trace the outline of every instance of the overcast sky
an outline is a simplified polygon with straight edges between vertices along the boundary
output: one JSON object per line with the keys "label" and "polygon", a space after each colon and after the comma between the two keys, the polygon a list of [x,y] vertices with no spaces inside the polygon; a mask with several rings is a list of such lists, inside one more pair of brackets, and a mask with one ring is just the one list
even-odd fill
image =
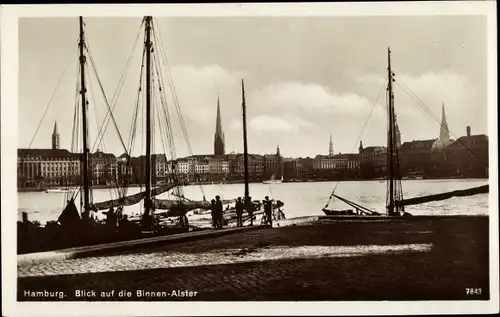
{"label": "overcast sky", "polygon": [[[249,151],[253,153],[273,153],[279,143],[282,154],[288,157],[311,156],[328,153],[329,134],[333,137],[335,152],[358,151],[356,141],[379,94],[378,102],[361,138],[365,146],[386,144],[385,80],[387,64],[387,47],[391,46],[393,67],[398,82],[395,86],[395,103],[402,141],[435,138],[439,135],[439,123],[406,94],[401,86],[407,86],[436,116],[441,117],[441,105],[444,101],[449,127],[454,138],[464,135],[467,124],[471,126],[473,134],[487,133],[486,22],[485,17],[403,17],[386,16],[382,17],[274,17],[222,18],[200,17],[164,18],[156,20],[169,61],[174,84],[194,154],[213,154],[217,98],[219,93],[223,127],[226,138],[226,152],[242,152],[241,103],[240,80],[245,79],[247,103]],[[62,148],[70,149],[77,78],[77,54],[78,18],[21,18],[19,24],[19,147],[27,148],[65,66],[69,65],[31,148],[50,148],[54,120],[58,123]],[[87,40],[107,97],[111,100],[139,30],[142,18],[85,18]],[[117,123],[124,140],[128,140],[139,80],[141,39],[136,48],[115,112]],[[90,76],[90,134],[93,144],[96,136],[96,111],[101,121],[106,111],[94,74]],[[169,106],[178,157],[188,153],[172,102]],[[100,148],[118,155],[124,152],[110,123]],[[134,155],[140,154],[140,140],[143,134],[139,123]],[[156,136],[156,152],[163,152],[159,135]]]}

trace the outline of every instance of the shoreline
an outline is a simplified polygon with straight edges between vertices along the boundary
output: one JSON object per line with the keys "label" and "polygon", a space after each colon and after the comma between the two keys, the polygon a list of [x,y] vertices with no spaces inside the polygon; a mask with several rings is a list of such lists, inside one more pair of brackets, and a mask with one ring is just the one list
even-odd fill
{"label": "shoreline", "polygon": [[[372,178],[368,179],[364,178],[349,178],[351,179],[333,180],[283,180],[282,184],[283,183],[312,183],[335,182],[353,182],[358,181],[362,182],[377,181],[385,181],[385,178]],[[435,178],[429,177],[431,178],[413,179],[414,178],[407,179],[403,179],[403,181],[411,181],[434,180],[487,180],[490,178],[478,177],[473,178],[463,177],[455,177]],[[214,182],[202,182],[194,184],[189,184],[186,186],[211,185],[223,185],[240,184],[244,184],[244,180],[240,181]],[[29,188],[17,188],[17,192],[44,192],[48,189],[62,188],[66,188],[62,186],[54,186],[41,189]],[[91,189],[103,189],[114,188],[116,185],[94,185]],[[144,184],[130,184],[129,188],[145,186]],[[263,182],[257,182],[253,181],[248,184],[263,184]],[[71,188],[75,188],[80,186],[71,186]],[[162,184],[156,184],[157,186]]]}
{"label": "shoreline", "polygon": [[[490,300],[489,286],[488,217],[438,217],[433,219],[404,219],[380,222],[323,220],[271,229],[265,228],[195,241],[145,246],[132,250],[118,250],[92,257],[35,264],[18,268],[17,285],[17,300],[22,301],[80,301],[89,299],[76,297],[73,290],[84,288],[102,292],[110,288],[137,289],[154,292],[170,289],[189,289],[194,281],[199,296],[182,300],[209,301],[277,301],[408,300]],[[136,296],[135,291],[132,297],[92,297],[91,301],[163,301],[180,300],[175,298]],[[24,290],[41,291],[63,291],[67,298],[33,298],[24,294]],[[465,292],[468,285],[483,291],[472,295]],[[226,280],[232,283],[213,283],[218,280]]]}

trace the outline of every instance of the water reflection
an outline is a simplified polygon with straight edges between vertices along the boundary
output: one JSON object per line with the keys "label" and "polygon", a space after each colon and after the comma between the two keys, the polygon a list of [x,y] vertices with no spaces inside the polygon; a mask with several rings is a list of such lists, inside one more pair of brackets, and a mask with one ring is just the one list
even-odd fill
{"label": "water reflection", "polygon": [[[335,185],[335,182],[322,182],[310,183],[286,183],[269,185],[257,183],[250,184],[250,194],[255,199],[263,199],[266,195],[285,202],[285,210],[288,218],[317,215],[323,215],[321,210],[324,206]],[[470,214],[488,214],[488,194],[466,197],[456,197],[448,200],[407,207],[407,211],[415,215]],[[21,211],[28,211],[30,220],[37,220],[43,223],[52,220],[56,220],[62,210],[64,201],[64,193],[24,192],[19,192],[18,197],[18,218]],[[339,183],[336,194],[379,212],[385,212],[386,184],[378,181],[351,181]],[[404,196],[409,198],[419,196],[439,193],[484,185],[489,181],[485,179],[478,180],[460,179],[458,180],[409,180],[403,181]],[[203,189],[208,200],[219,194],[222,199],[232,199],[243,195],[244,188],[243,184],[226,184],[222,185],[204,185]],[[191,199],[198,200],[204,198],[199,186],[186,186],[184,190],[185,196]],[[107,189],[93,190],[94,201],[103,201],[109,199],[112,195],[113,190]],[[142,204],[126,207],[125,213],[139,213],[142,209]],[[335,209],[345,209],[347,205],[337,200],[329,206]],[[140,188],[129,188],[128,193],[133,194],[139,192]],[[167,200],[175,197],[164,194],[158,197]]]}

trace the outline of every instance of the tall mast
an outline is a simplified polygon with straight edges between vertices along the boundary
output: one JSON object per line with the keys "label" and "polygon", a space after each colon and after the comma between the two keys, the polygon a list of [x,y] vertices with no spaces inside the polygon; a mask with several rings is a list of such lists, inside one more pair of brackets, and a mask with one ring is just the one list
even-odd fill
{"label": "tall mast", "polygon": [[246,118],[246,106],[245,95],[244,82],[242,78],[242,106],[243,126],[243,130],[244,152],[244,167],[245,187],[245,191],[244,196],[245,200],[248,199],[249,195],[249,182],[248,177],[249,179],[248,166],[248,160],[247,139]]}
{"label": "tall mast", "polygon": [[152,16],[145,16],[146,48],[146,164],[145,168],[146,172],[146,184],[144,205],[145,207],[145,213],[148,215],[151,207],[151,46],[152,46],[150,34],[151,32],[151,24]]}
{"label": "tall mast", "polygon": [[79,45],[80,53],[79,60],[80,62],[81,86],[80,90],[82,106],[82,116],[83,138],[83,152],[82,156],[83,166],[83,196],[84,210],[82,210],[82,215],[84,211],[88,211],[89,206],[90,202],[89,183],[89,168],[88,164],[89,158],[89,150],[87,142],[88,133],[87,128],[87,103],[86,98],[85,75],[85,69],[86,57],[84,54],[85,42],[83,22],[83,18],[82,16],[79,17],[80,35]]}
{"label": "tall mast", "polygon": [[390,216],[394,214],[394,153],[394,132],[393,127],[394,123],[393,92],[392,88],[393,78],[393,73],[391,67],[391,51],[388,47],[388,89],[388,116],[389,116],[388,120],[389,124],[388,139],[388,177],[389,195],[387,203],[387,211]]}

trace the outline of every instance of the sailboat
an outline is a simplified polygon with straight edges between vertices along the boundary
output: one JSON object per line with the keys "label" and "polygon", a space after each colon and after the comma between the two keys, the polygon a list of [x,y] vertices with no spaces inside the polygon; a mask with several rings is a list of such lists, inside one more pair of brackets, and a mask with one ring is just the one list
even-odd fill
{"label": "sailboat", "polygon": [[275,184],[282,183],[283,181],[283,177],[282,175],[280,179],[276,179],[276,174],[272,174],[270,179],[269,180],[265,180],[264,179],[263,184]]}
{"label": "sailboat", "polygon": [[[142,226],[152,230],[155,226],[155,218],[162,217],[179,217],[180,224],[184,227],[188,228],[186,213],[195,209],[210,209],[210,203],[205,199],[197,201],[184,197],[181,187],[188,184],[177,172],[175,161],[175,157],[171,125],[167,121],[167,127],[163,126],[164,130],[160,131],[161,137],[167,138],[168,148],[165,152],[169,152],[172,163],[169,183],[155,187],[153,183],[153,174],[152,159],[154,112],[158,121],[169,120],[168,111],[160,106],[166,107],[166,96],[162,86],[167,86],[162,77],[162,58],[166,58],[160,53],[163,46],[159,41],[152,17],[148,15],[142,19],[141,27],[144,26],[144,35],[145,41],[142,59],[140,83],[138,93],[138,101],[141,91],[145,91],[146,124],[144,167],[145,190],[133,195],[125,195],[126,190],[122,190],[120,197],[101,202],[92,202],[91,197],[91,185],[89,171],[89,157],[87,111],[85,76],[86,50],[83,18],[80,16],[80,61],[81,85],[80,90],[82,110],[82,127],[83,147],[82,162],[83,178],[82,195],[83,199],[81,215],[75,216],[69,218],[85,220],[92,217],[93,213],[112,208],[121,208],[142,202],[144,207],[141,218]],[[77,210],[73,196],[59,218],[59,223],[63,223],[69,213],[75,213]],[[160,199],[155,197],[174,189],[176,199]],[[128,150],[125,146],[127,161],[126,166],[130,166],[130,152],[133,144],[131,140]],[[160,97],[154,100],[153,94],[154,90]],[[114,120],[112,110],[110,108],[108,114]],[[145,77],[143,81],[143,68],[145,72]],[[129,175],[124,175],[124,179],[128,179]],[[121,184],[126,187],[127,181]],[[158,126],[162,127],[162,121]],[[135,136],[132,130],[131,135]],[[173,92],[176,102],[175,92]],[[181,124],[184,130],[185,126]],[[137,123],[134,121],[133,126]]]}
{"label": "sailboat", "polygon": [[[245,186],[244,197],[244,201],[249,203],[245,205],[254,207],[254,211],[259,211],[258,213],[262,214],[260,201],[256,200],[250,203],[251,198],[249,194],[249,182],[248,159],[248,145],[247,138],[246,111],[246,107],[245,88],[243,78],[242,81],[242,108],[243,130],[244,152],[244,178]],[[278,211],[280,215],[284,215],[283,211],[280,208],[284,206],[284,202],[277,200],[272,203],[273,210]],[[257,213],[253,212],[255,216]]]}
{"label": "sailboat", "polygon": [[[399,157],[396,139],[396,117],[394,103],[394,97],[393,84],[395,80],[393,71],[391,67],[391,51],[388,47],[387,90],[388,118],[387,151],[387,181],[386,210],[385,214],[388,216],[412,216],[404,210],[406,206],[448,199],[454,197],[460,197],[489,193],[489,185],[481,186],[463,190],[457,190],[448,192],[404,199],[401,181],[402,177],[399,168]],[[336,186],[335,187],[322,211],[327,215],[332,216],[380,216],[383,214],[372,210],[339,196],[335,194]],[[337,210],[329,209],[328,207],[333,197],[336,198],[350,206],[353,209]]]}

